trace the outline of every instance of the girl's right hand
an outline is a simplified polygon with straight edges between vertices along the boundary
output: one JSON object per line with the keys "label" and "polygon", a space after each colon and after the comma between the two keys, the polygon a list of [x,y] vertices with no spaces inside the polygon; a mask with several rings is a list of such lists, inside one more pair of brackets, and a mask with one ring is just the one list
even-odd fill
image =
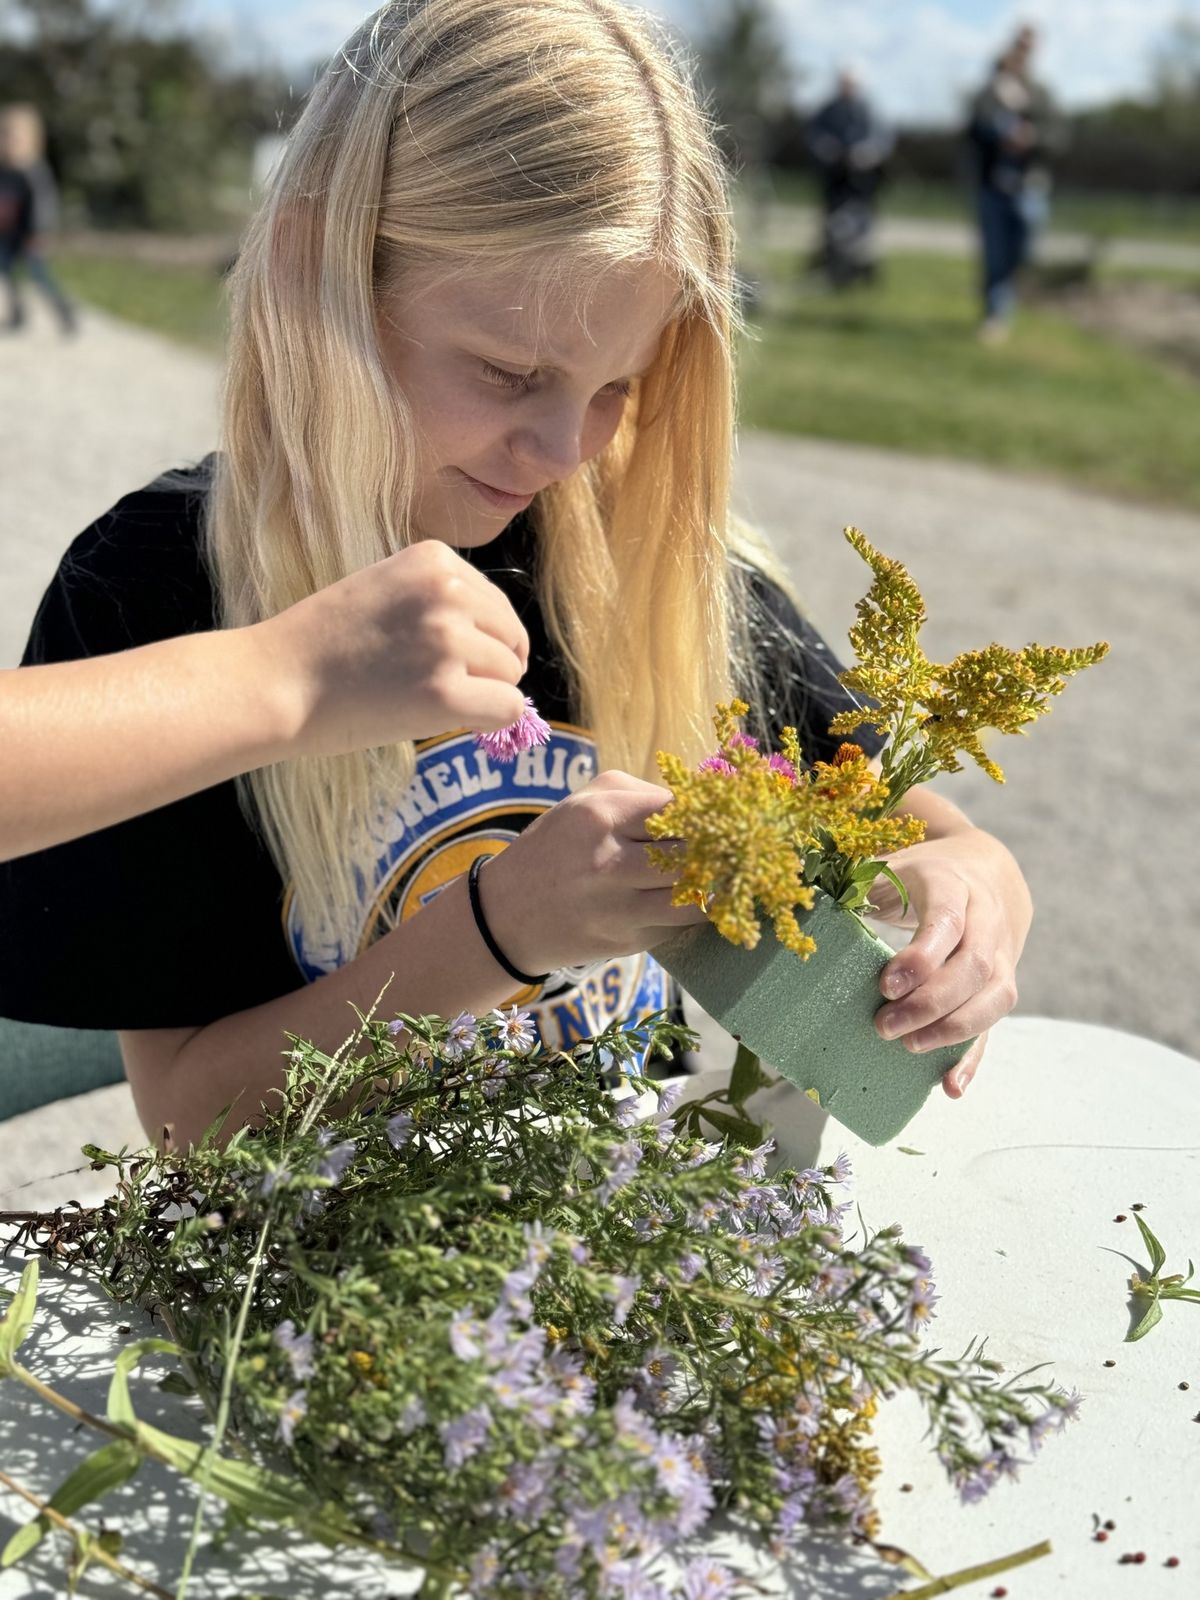
{"label": "girl's right hand", "polygon": [[518,838],[480,871],[480,901],[491,932],[511,964],[530,974],[650,949],[679,929],[704,920],[704,913],[696,906],[672,907],[670,878],[648,862],[646,818],[670,802],[671,791],[621,771],[606,771],[537,818]]}
{"label": "girl's right hand", "polygon": [[519,684],[528,664],[529,637],[505,595],[449,547],[437,540],[425,540],[350,576],[246,631],[255,637],[269,683],[278,689],[289,755],[334,755],[420,738],[464,726],[477,731],[495,730],[518,720],[525,706]]}

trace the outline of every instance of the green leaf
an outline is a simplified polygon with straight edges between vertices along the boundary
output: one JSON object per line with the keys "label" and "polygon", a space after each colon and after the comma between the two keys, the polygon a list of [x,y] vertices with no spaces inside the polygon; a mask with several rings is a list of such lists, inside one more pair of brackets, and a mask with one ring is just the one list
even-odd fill
{"label": "green leaf", "polygon": [[261,1518],[281,1523],[298,1523],[306,1533],[324,1543],[362,1542],[357,1529],[338,1509],[315,1500],[303,1484],[246,1461],[234,1460],[218,1455],[210,1457],[204,1444],[181,1440],[144,1423],[138,1423],[136,1438],[145,1448],[188,1477],[198,1479],[203,1471],[207,1490],[224,1501],[233,1512],[242,1518]]}
{"label": "green leaf", "polygon": [[1162,1309],[1156,1292],[1141,1320],[1134,1329],[1126,1335],[1126,1342],[1134,1342],[1144,1337],[1162,1319]]}
{"label": "green leaf", "polygon": [[31,1326],[35,1309],[39,1274],[38,1262],[35,1257],[25,1268],[18,1287],[0,1323],[0,1376],[8,1375],[14,1362],[16,1352]]}
{"label": "green leaf", "polygon": [[49,1519],[40,1515],[16,1531],[9,1540],[0,1554],[0,1570],[6,1569],[14,1565],[37,1546],[50,1527]]}
{"label": "green leaf", "polygon": [[146,1355],[158,1353],[180,1356],[182,1352],[175,1343],[159,1338],[147,1338],[126,1347],[118,1355],[109,1389],[106,1413],[109,1421],[132,1430],[139,1424],[128,1391],[128,1375]]}
{"label": "green leaf", "polygon": [[1155,1277],[1165,1262],[1166,1258],[1164,1249],[1150,1228],[1144,1221],[1140,1214],[1135,1214],[1135,1219],[1143,1239],[1150,1253],[1151,1265],[1151,1277]]}
{"label": "green leaf", "polygon": [[902,913],[907,914],[910,904],[909,894],[903,882],[891,867],[884,863],[878,863],[879,874],[887,879],[897,891],[901,901]]}
{"label": "green leaf", "polygon": [[731,1076],[728,1099],[736,1106],[741,1107],[754,1092],[770,1085],[773,1080],[763,1071],[759,1057],[745,1045],[739,1042],[735,1061]]}
{"label": "green leaf", "polygon": [[702,1116],[715,1128],[736,1145],[747,1148],[754,1148],[763,1141],[763,1129],[748,1119],[730,1115],[704,1107]]}
{"label": "green leaf", "polygon": [[196,1391],[193,1385],[180,1372],[170,1372],[159,1381],[158,1388],[163,1391],[172,1394],[188,1397],[195,1395]]}
{"label": "green leaf", "polygon": [[[142,1457],[131,1441],[117,1440],[98,1449],[75,1469],[53,1494],[48,1503],[52,1509],[69,1518],[85,1506],[130,1480],[141,1465]],[[45,1514],[40,1514],[13,1535],[0,1555],[0,1569],[10,1567],[35,1548],[53,1525]]]}

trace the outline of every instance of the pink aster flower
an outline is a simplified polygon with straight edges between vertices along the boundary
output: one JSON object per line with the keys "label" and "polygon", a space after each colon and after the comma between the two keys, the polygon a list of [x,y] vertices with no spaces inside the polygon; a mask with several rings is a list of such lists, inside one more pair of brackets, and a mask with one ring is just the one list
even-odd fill
{"label": "pink aster flower", "polygon": [[781,753],[772,753],[768,758],[767,763],[770,769],[794,784],[796,780],[796,769]]}
{"label": "pink aster flower", "polygon": [[539,715],[531,698],[525,697],[525,711],[517,722],[499,730],[477,734],[476,743],[491,759],[501,763],[513,762],[520,753],[547,743],[550,737],[550,727]]}
{"label": "pink aster flower", "polygon": [[710,771],[723,773],[727,775],[733,775],[736,769],[721,756],[715,755],[703,759],[699,764],[697,770],[703,772]]}

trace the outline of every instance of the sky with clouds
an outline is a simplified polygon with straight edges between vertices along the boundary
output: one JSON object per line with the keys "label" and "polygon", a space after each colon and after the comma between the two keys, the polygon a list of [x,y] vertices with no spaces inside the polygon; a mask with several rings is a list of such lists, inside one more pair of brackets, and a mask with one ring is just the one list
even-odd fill
{"label": "sky with clouds", "polygon": [[[1186,16],[1200,23],[1200,0],[898,0],[774,0],[804,102],[823,92],[840,62],[855,63],[888,115],[908,121],[944,121],[955,118],[963,96],[978,79],[984,64],[1022,21],[1035,22],[1043,32],[1040,72],[1068,107],[1084,106],[1146,89],[1155,53],[1174,20]],[[300,65],[329,54],[372,8],[362,0],[185,0],[191,17],[259,55]],[[687,32],[716,0],[646,0],[647,6]]]}

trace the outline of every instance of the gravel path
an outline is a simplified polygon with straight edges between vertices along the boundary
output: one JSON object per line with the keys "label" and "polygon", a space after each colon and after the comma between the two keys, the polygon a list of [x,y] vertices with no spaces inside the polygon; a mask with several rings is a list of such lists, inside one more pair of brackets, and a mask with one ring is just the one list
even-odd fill
{"label": "gravel path", "polygon": [[[1039,912],[1021,972],[1022,1011],[1097,1021],[1194,1052],[1200,1021],[1195,952],[1200,946],[1200,905],[1190,883],[1198,770],[1200,661],[1194,642],[1200,605],[1200,517],[1109,501],[1043,482],[949,462],[914,459],[861,448],[757,435],[743,440],[740,475],[745,503],[778,544],[816,621],[835,645],[843,640],[867,571],[839,537],[843,523],[856,521],[879,546],[910,564],[930,603],[926,647],[935,658],[990,641],[1080,644],[1106,637],[1113,657],[1072,685],[1051,718],[1026,740],[995,741],[994,750],[1011,780],[1003,790],[975,771],[946,781],[946,792],[1013,846],[1029,877]],[[65,345],[41,321],[27,338],[0,345],[0,666],[16,661],[38,596],[69,539],[127,488],[212,446],[217,390],[215,364],[144,333],[92,314],[79,341]]]}

